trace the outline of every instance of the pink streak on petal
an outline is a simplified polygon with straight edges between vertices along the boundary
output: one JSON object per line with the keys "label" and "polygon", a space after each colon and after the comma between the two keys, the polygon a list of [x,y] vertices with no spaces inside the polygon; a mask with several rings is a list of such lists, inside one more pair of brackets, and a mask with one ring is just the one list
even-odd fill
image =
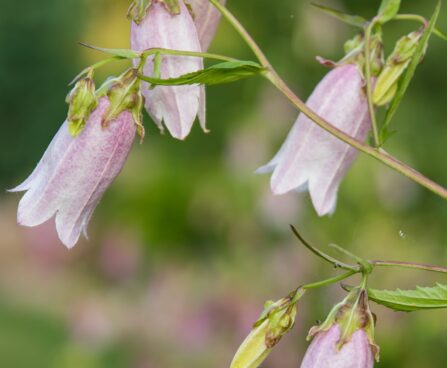
{"label": "pink streak on petal", "polygon": [[374,356],[367,336],[364,330],[358,330],[352,335],[351,340],[338,350],[336,345],[340,337],[340,329],[338,325],[334,325],[329,331],[318,333],[314,338],[306,353],[300,368],[373,368],[374,364]]}
{"label": "pink streak on petal", "polygon": [[[163,48],[199,52],[201,48],[194,22],[191,15],[183,2],[180,0],[181,10],[180,15],[171,15],[161,3],[154,3],[150,9],[145,19],[138,25],[132,22],[131,33],[131,48],[137,51],[141,51],[151,48]],[[186,86],[159,86],[152,90],[148,89],[148,84],[144,83],[142,88],[146,101],[146,109],[159,127],[164,123],[174,138],[183,139],[190,133],[194,120],[204,106],[201,106],[201,86],[196,85]],[[188,73],[203,69],[203,59],[194,57],[164,56],[161,68],[161,78],[165,79],[177,77]],[[144,69],[146,75],[153,76],[153,59],[149,59]]]}

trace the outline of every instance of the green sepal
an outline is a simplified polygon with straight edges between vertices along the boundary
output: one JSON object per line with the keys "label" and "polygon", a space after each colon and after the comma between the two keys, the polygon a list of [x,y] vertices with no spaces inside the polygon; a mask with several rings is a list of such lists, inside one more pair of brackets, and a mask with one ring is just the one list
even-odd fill
{"label": "green sepal", "polygon": [[161,3],[164,4],[164,5],[166,8],[172,15],[176,15],[180,14],[180,6],[179,1],[182,1],[180,0],[157,0]]}
{"label": "green sepal", "polygon": [[146,16],[150,8],[154,2],[162,3],[165,7],[172,15],[176,15],[180,14],[180,7],[179,0],[133,0],[128,10],[127,17],[134,22],[139,25]]}
{"label": "green sepal", "polygon": [[397,42],[394,50],[388,58],[382,71],[378,78],[373,94],[373,102],[378,106],[382,106],[392,101],[397,92],[400,79],[410,64],[417,50],[419,42],[422,36],[422,31],[417,31],[403,37]]}
{"label": "green sepal", "polygon": [[141,57],[141,53],[130,49],[115,49],[103,48],[96,46],[80,42],[81,45],[88,48],[105,53],[109,54],[115,57],[117,57],[123,59],[136,59]]}
{"label": "green sepal", "polygon": [[144,104],[144,98],[141,93],[140,89],[141,83],[138,77],[138,70],[132,68],[123,73],[120,77],[106,81],[102,87],[98,91],[97,96],[107,96],[110,104],[102,119],[102,126],[108,126],[109,122],[119,117],[122,112],[127,111],[132,113],[139,135],[143,140],[144,134],[144,129],[143,124],[142,111]]}
{"label": "green sepal", "polygon": [[382,0],[381,6],[380,6],[376,20],[380,23],[383,24],[391,20],[398,14],[401,4],[401,0]]}
{"label": "green sepal", "polygon": [[91,113],[98,105],[98,99],[95,92],[95,84],[93,78],[93,73],[92,71],[84,78],[79,80],[68,96],[66,101],[69,105],[69,107],[67,119],[69,132],[74,137],[78,136],[82,132]]}
{"label": "green sepal", "polygon": [[[365,40],[363,31],[344,43],[345,56],[337,62],[324,59],[320,57],[316,59],[323,65],[331,67],[340,66],[348,64],[356,64],[363,73],[364,75],[365,65]],[[370,40],[371,75],[376,76],[382,71],[384,61],[383,50],[382,34],[380,26],[376,26]]]}
{"label": "green sepal", "polygon": [[368,21],[364,18],[360,16],[347,14],[335,9],[329,7],[314,3],[310,4],[325,13],[341,21],[346,24],[361,28],[363,29],[367,23]]}
{"label": "green sepal", "polygon": [[368,337],[369,342],[374,353],[377,361],[379,360],[379,348],[375,341],[374,336],[375,320],[368,303],[368,295],[366,291],[363,287],[357,287],[352,289],[344,300],[333,308],[324,322],[320,325],[312,327],[307,338],[309,340],[319,333],[328,331],[335,325],[339,326],[341,332],[340,337],[337,343],[337,349],[340,349],[351,340],[353,334],[360,329],[364,330]]}
{"label": "green sepal", "polygon": [[128,19],[133,20],[136,24],[140,24],[141,22],[145,17],[149,8],[152,4],[152,0],[133,0],[128,10],[128,11],[127,15]]}
{"label": "green sepal", "polygon": [[225,62],[217,64],[205,69],[183,75],[177,78],[163,79],[140,75],[140,78],[154,86],[159,85],[171,86],[176,85],[190,85],[195,84],[214,85],[228,83],[258,75],[265,72],[265,68],[257,63],[249,61],[236,61],[232,62]]}
{"label": "green sepal", "polygon": [[[396,93],[394,99],[393,99],[387,112],[381,130],[385,131],[389,131],[389,125],[397,110],[415,74],[417,68],[425,55],[431,35],[434,33],[435,26],[438,19],[441,7],[441,1],[438,1],[437,5],[428,25],[424,30],[410,63],[402,76]],[[387,134],[381,132],[381,136],[385,136]],[[382,146],[386,141],[382,141]]]}
{"label": "green sepal", "polygon": [[447,308],[447,286],[438,283],[433,287],[417,287],[413,290],[403,290],[399,289],[393,290],[386,290],[368,289],[368,293],[371,300],[377,303],[396,311],[411,312],[416,311]]}

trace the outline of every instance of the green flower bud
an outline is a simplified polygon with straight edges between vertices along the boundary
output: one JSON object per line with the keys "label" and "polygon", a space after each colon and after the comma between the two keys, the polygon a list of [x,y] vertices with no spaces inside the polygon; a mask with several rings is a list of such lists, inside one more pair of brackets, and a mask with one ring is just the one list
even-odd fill
{"label": "green flower bud", "polygon": [[267,357],[273,348],[281,339],[294,325],[297,311],[296,305],[296,301],[304,294],[304,290],[299,289],[288,297],[275,302],[267,302],[264,310],[259,319],[255,324],[252,330],[241,345],[235,355],[231,364],[230,368],[257,368]]}
{"label": "green flower bud", "polygon": [[92,72],[88,76],[78,81],[73,89],[67,97],[66,101],[69,105],[69,109],[67,118],[69,131],[72,136],[76,136],[81,133],[91,113],[98,105],[98,99],[95,93],[95,84],[92,77]]}
{"label": "green flower bud", "polygon": [[394,97],[401,78],[411,62],[415,52],[416,52],[422,33],[417,31],[403,37],[397,42],[394,50],[387,60],[385,66],[379,76],[373,93],[373,101],[377,106],[381,106],[391,102]]}

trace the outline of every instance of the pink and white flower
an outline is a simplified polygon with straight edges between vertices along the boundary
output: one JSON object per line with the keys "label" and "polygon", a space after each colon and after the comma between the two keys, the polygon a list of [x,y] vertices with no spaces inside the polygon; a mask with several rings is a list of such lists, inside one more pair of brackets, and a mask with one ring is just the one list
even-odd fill
{"label": "pink and white flower", "polygon": [[[180,14],[173,14],[162,4],[156,1],[152,4],[139,24],[133,21],[131,28],[131,48],[136,51],[142,51],[153,48],[164,48],[184,51],[201,52],[201,46],[194,21],[183,0],[179,0]],[[152,90],[147,82],[142,84],[142,91],[146,101],[145,106],[148,112],[160,129],[163,130],[163,122],[173,137],[184,140],[190,132],[197,115],[203,129],[206,130],[205,106],[205,91],[204,86],[195,85],[179,86],[157,86]],[[160,73],[162,79],[173,78],[203,69],[203,58],[180,56],[163,56]],[[149,58],[144,69],[144,75],[154,76],[154,58]]]}
{"label": "pink and white flower", "polygon": [[83,130],[78,136],[74,137],[70,134],[67,120],[61,127],[47,149],[38,165],[26,181],[11,191],[27,191],[19,203],[18,214],[18,223],[25,226],[37,226],[47,221],[54,216],[57,230],[60,239],[68,248],[72,248],[78,240],[82,231],[87,236],[86,232],[88,223],[103,194],[123,168],[133,143],[136,133],[136,125],[131,112],[127,110],[123,112],[115,119],[103,126],[103,120],[109,106],[109,99],[105,97],[100,99],[98,107],[91,113]]}
{"label": "pink and white flower", "polygon": [[322,331],[317,333],[307,351],[301,365],[301,368],[372,368],[374,365],[374,353],[366,332],[362,329],[358,329],[351,337],[350,341],[346,343],[339,349],[337,345],[341,334],[341,329],[336,323],[327,331]]}
{"label": "pink and white flower", "polygon": [[[300,114],[287,139],[277,154],[270,163],[259,169],[257,173],[264,173],[272,171],[271,186],[273,193],[279,195],[292,191],[309,191],[314,206],[319,216],[329,215],[335,211],[338,189],[342,180],[353,163],[358,153],[356,149],[339,140],[318,126],[303,114]],[[364,81],[358,65],[348,64],[334,68],[318,85],[308,100],[306,105],[333,125],[351,136],[362,141],[366,139],[371,125],[367,100],[364,90]]]}

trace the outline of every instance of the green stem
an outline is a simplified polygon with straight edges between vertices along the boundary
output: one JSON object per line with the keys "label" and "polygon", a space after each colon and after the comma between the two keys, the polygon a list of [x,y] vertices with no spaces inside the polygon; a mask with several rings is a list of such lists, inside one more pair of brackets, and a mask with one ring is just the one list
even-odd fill
{"label": "green stem", "polygon": [[323,252],[317,248],[313,246],[308,242],[304,239],[294,226],[291,225],[291,228],[295,235],[301,242],[306,248],[319,257],[332,264],[334,267],[355,272],[357,272],[360,270],[358,267],[352,266],[343,262],[342,262],[335,258]]}
{"label": "green stem", "polygon": [[188,51],[174,50],[162,48],[152,48],[142,52],[141,55],[146,57],[152,55],[157,54],[170,55],[183,56],[198,57],[212,59],[222,61],[230,62],[234,61],[238,61],[237,59],[213,53],[199,52]]}
{"label": "green stem", "polygon": [[404,20],[407,21],[416,21],[423,24],[424,26],[428,26],[428,21],[423,16],[412,14],[398,14],[392,19],[398,21]]}
{"label": "green stem", "polygon": [[320,281],[319,282],[311,283],[304,285],[301,288],[306,290],[318,288],[330,285],[338,282],[348,278],[358,273],[360,271],[356,271],[352,270],[345,273],[335,277]]}
{"label": "green stem", "polygon": [[372,86],[371,60],[371,36],[372,30],[374,26],[374,20],[366,27],[365,32],[365,74],[366,82],[367,98],[372,128],[374,141],[376,147],[380,147],[380,139],[377,121],[375,114],[373,99]]}
{"label": "green stem", "polygon": [[435,266],[426,264],[414,263],[410,262],[390,261],[386,261],[374,260],[368,262],[374,266],[381,267],[394,267],[412,269],[422,270],[432,272],[442,273],[447,274],[447,268],[439,266]]}
{"label": "green stem", "polygon": [[249,34],[235,17],[223,6],[216,0],[209,0],[222,14],[242,37],[257,57],[261,64],[268,70],[265,76],[295,107],[323,129],[347,144],[370,156],[429,190],[442,198],[447,200],[447,189],[427,178],[412,168],[398,160],[381,149],[374,148],[350,136],[334,126],[314,112],[312,109],[308,108],[304,102],[297,96],[293,92],[277,73],[259,47]]}

